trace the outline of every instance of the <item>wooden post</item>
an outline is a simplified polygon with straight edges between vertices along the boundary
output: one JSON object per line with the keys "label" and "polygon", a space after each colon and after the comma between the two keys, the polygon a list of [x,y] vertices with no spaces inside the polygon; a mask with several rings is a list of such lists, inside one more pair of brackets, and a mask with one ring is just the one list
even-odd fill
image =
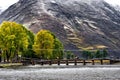
{"label": "wooden post", "polygon": [[100,62],[102,66],[103,64],[103,60],[101,58]]}
{"label": "wooden post", "polygon": [[52,61],[50,59],[49,64],[50,65],[52,65]]}
{"label": "wooden post", "polygon": [[83,61],[83,65],[86,65],[86,63],[84,59]]}
{"label": "wooden post", "polygon": [[43,63],[45,62],[41,62],[41,65],[45,64]]}
{"label": "wooden post", "polygon": [[110,64],[113,64],[113,60],[110,60]]}
{"label": "wooden post", "polygon": [[60,60],[58,60],[58,65],[60,65]]}
{"label": "wooden post", "polygon": [[22,63],[24,66],[27,65],[25,61],[22,61]]}
{"label": "wooden post", "polygon": [[34,60],[31,60],[31,64],[34,65],[35,65],[35,64]]}
{"label": "wooden post", "polygon": [[77,60],[75,59],[74,65],[77,65]]}
{"label": "wooden post", "polygon": [[92,65],[95,65],[94,60],[92,60]]}
{"label": "wooden post", "polygon": [[69,65],[68,60],[66,60],[66,65]]}

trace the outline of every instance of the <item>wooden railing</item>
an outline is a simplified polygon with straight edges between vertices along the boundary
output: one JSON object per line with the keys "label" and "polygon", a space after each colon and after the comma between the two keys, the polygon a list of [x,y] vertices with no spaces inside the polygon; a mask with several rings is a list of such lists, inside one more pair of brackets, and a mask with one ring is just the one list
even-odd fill
{"label": "wooden railing", "polygon": [[50,65],[55,64],[59,65],[64,64],[68,65],[71,64],[78,65],[76,64],[83,63],[81,64],[86,65],[88,63],[92,64],[90,65],[101,64],[102,65],[106,63],[109,64],[113,64],[117,62],[120,62],[120,60],[116,59],[112,60],[114,59],[92,59],[88,60],[80,59],[75,59],[61,60],[58,59],[54,60],[48,60],[34,59],[26,59],[28,58],[21,60],[21,63],[23,63],[23,65],[30,65],[28,64],[36,65],[34,64],[47,65],[45,64]]}

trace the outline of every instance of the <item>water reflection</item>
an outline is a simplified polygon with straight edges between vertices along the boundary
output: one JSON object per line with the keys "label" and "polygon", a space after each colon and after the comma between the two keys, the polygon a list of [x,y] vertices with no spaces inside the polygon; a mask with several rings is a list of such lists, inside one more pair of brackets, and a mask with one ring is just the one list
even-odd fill
{"label": "water reflection", "polygon": [[48,66],[43,68],[42,66],[27,66],[29,67],[24,67],[16,69],[0,69],[0,80],[120,80],[120,70],[119,66],[105,66],[99,67],[101,66],[91,67],[93,66],[89,67],[80,67],[70,68],[72,67],[67,68],[62,66],[57,67],[53,67],[53,68]]}

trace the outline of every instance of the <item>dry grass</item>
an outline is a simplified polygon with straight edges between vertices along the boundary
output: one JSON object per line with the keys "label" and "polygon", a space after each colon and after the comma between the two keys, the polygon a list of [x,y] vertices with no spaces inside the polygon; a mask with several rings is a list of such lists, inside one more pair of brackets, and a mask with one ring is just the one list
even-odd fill
{"label": "dry grass", "polygon": [[22,63],[2,63],[4,64],[0,64],[0,67],[4,68],[8,67],[17,66],[22,66]]}
{"label": "dry grass", "polygon": [[96,45],[94,46],[98,49],[102,49],[107,48],[106,46],[102,45]]}
{"label": "dry grass", "polygon": [[[103,63],[110,63],[110,60],[103,60]],[[95,63],[101,63],[101,61],[99,60],[94,60]],[[92,62],[91,60],[87,60],[85,61]]]}

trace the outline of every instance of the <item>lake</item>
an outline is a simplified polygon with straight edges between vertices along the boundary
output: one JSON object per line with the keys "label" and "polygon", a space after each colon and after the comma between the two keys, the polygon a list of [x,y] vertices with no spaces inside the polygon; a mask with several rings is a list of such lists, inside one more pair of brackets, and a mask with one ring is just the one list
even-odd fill
{"label": "lake", "polygon": [[27,66],[11,69],[13,68],[6,69],[8,68],[0,68],[0,80],[120,80],[120,66],[116,65],[112,65],[112,66],[108,65],[104,66],[106,65],[100,66],[101,65],[95,66],[85,66],[87,67],[81,66],[71,66],[73,65],[67,66],[51,66],[47,65],[49,66],[43,66],[37,65],[35,66]]}

